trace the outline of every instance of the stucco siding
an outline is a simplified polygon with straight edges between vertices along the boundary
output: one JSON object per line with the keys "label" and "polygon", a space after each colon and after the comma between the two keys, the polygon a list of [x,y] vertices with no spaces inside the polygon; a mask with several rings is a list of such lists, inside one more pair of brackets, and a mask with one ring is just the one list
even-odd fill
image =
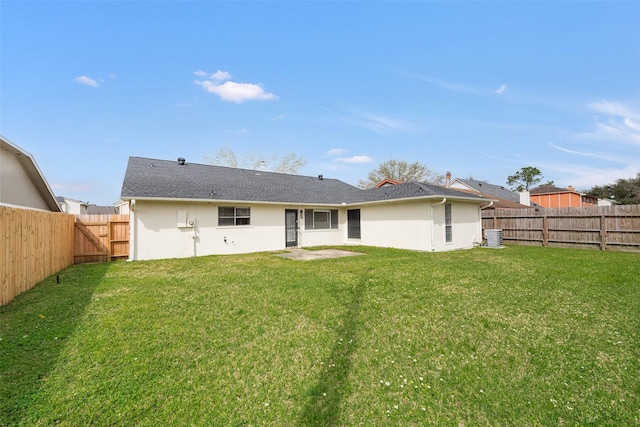
{"label": "stucco siding", "polygon": [[[135,242],[130,258],[139,260],[171,258],[179,258],[217,254],[245,253],[285,249],[284,223],[284,206],[258,205],[251,206],[251,224],[247,226],[218,226],[218,203],[181,203],[146,201],[137,200],[130,215],[131,233]],[[178,211],[186,211],[187,218],[195,220],[195,227],[178,227]],[[232,206],[226,203],[222,206]]]}
{"label": "stucco siding", "polygon": [[452,242],[446,242],[445,215],[445,205],[435,202],[432,208],[433,212],[433,251],[444,251],[473,248],[474,244],[482,242],[482,235],[481,216],[477,204],[460,202],[451,202],[452,236]]}
{"label": "stucco siding", "polygon": [[[424,200],[352,206],[348,209],[360,209],[361,239],[349,239],[347,235],[347,208],[338,209],[338,229],[306,230],[304,214],[314,207],[268,204],[249,205],[237,204],[219,204],[215,202],[201,202],[197,203],[161,201],[138,201],[133,202],[130,214],[132,242],[130,258],[138,260],[190,257],[217,254],[233,254],[280,250],[286,249],[285,228],[285,209],[296,209],[298,218],[298,245],[302,247],[329,245],[354,244],[425,251],[443,251],[470,248],[477,242],[481,242],[481,219],[478,204],[452,201],[452,242],[445,242],[445,206],[437,201]],[[218,226],[218,206],[250,207],[250,225],[236,226]],[[195,227],[184,227],[186,219],[195,219]]]}
{"label": "stucco siding", "polygon": [[410,202],[361,206],[361,244],[372,246],[400,248],[416,250],[430,250],[430,215],[428,202],[423,201],[419,202]]}
{"label": "stucco siding", "polygon": [[340,245],[344,244],[346,236],[345,228],[346,220],[346,209],[338,209],[338,229],[328,229],[320,230],[306,229],[304,216],[307,209],[317,209],[326,210],[328,207],[312,207],[306,206],[302,211],[302,217],[299,209],[298,213],[299,231],[299,246],[304,247],[308,247],[330,245]]}
{"label": "stucco siding", "polygon": [[0,148],[0,203],[9,205],[26,207],[45,210],[49,210],[49,207],[28,176],[14,154]]}

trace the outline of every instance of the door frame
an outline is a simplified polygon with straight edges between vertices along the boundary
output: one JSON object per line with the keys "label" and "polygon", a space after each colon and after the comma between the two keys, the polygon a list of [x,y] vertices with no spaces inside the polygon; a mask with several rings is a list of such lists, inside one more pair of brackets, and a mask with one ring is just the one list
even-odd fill
{"label": "door frame", "polygon": [[[347,209],[347,235],[348,239],[361,239],[361,208],[357,208],[353,209]],[[357,230],[357,237],[350,235]]]}
{"label": "door frame", "polygon": [[[299,244],[299,238],[298,215],[298,209],[285,209],[285,248],[293,247],[297,247]],[[290,214],[294,214],[294,222],[293,227],[290,226],[289,219]],[[295,240],[289,240],[291,230],[295,233]]]}

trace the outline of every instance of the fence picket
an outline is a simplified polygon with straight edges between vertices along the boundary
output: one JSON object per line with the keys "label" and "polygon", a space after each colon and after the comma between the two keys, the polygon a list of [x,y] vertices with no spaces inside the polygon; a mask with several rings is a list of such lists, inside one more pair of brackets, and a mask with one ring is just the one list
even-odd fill
{"label": "fence picket", "polygon": [[482,219],[483,229],[496,228],[503,229],[503,239],[506,243],[552,246],[591,248],[597,249],[640,252],[640,205],[618,205],[607,207],[568,208],[486,210],[482,211]]}
{"label": "fence picket", "polygon": [[0,206],[0,306],[8,303],[16,296],[29,289],[42,280],[72,264],[73,260],[73,243],[74,221],[73,215],[58,213]]}

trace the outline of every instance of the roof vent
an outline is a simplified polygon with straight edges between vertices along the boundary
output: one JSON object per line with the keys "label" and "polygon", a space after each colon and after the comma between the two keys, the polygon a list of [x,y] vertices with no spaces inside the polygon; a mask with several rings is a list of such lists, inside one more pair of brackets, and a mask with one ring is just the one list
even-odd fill
{"label": "roof vent", "polygon": [[319,176],[318,174],[318,179],[321,180],[325,179],[324,178],[322,174],[320,174]]}
{"label": "roof vent", "polygon": [[178,164],[181,165],[185,165],[185,158],[181,157],[179,157],[178,160]]}

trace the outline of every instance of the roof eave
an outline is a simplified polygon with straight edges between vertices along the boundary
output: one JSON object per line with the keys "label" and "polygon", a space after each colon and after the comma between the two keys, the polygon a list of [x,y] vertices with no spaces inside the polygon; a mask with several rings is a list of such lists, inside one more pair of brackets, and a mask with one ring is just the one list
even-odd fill
{"label": "roof eave", "polygon": [[55,195],[52,190],[43,174],[32,155],[4,137],[0,135],[0,145],[8,151],[16,155],[16,158],[27,174],[29,178],[51,211],[57,212],[61,212],[61,208],[55,198]]}

